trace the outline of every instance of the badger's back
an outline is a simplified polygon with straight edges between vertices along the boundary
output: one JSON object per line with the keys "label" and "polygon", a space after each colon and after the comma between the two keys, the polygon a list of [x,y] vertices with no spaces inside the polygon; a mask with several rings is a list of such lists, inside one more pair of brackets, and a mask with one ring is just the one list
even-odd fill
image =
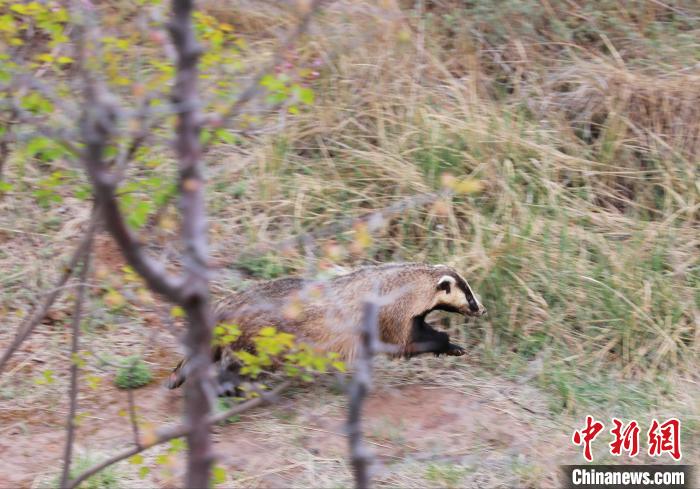
{"label": "badger's back", "polygon": [[238,324],[242,336],[229,348],[234,349],[251,348],[253,337],[263,328],[269,326],[294,334],[299,342],[308,342],[323,351],[335,351],[347,360],[354,358],[357,341],[357,328],[362,319],[362,303],[371,295],[389,296],[393,293],[397,293],[391,305],[382,308],[379,318],[382,340],[397,344],[404,343],[406,331],[398,324],[404,322],[420,301],[420,292],[416,285],[426,281],[425,275],[432,272],[433,266],[414,263],[394,263],[382,265],[361,267],[347,274],[323,281],[314,281],[291,277],[257,283],[242,292],[234,294],[221,301],[216,308],[217,321]]}

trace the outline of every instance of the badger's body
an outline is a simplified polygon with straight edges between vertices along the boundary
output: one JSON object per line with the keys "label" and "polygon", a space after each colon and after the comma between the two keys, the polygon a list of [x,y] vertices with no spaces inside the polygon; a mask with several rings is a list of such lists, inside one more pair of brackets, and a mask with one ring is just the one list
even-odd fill
{"label": "badger's body", "polygon": [[[285,278],[259,283],[220,302],[215,310],[217,323],[237,324],[242,333],[232,345],[215,348],[213,359],[225,364],[220,367],[228,368],[229,353],[238,350],[252,349],[252,339],[264,327],[273,326],[279,330],[295,334],[297,341],[310,343],[322,351],[337,352],[345,361],[352,362],[357,348],[364,300],[379,300],[381,304],[378,321],[380,340],[396,346],[400,354],[407,356],[428,352],[439,354],[462,355],[465,350],[450,342],[447,333],[437,331],[425,322],[425,316],[436,309],[480,317],[485,311],[465,280],[453,268],[443,265],[430,265],[415,263],[395,263],[384,265],[363,267],[349,273],[324,281],[313,281],[300,278]],[[179,386],[186,379],[180,363],[172,374],[170,388]]]}

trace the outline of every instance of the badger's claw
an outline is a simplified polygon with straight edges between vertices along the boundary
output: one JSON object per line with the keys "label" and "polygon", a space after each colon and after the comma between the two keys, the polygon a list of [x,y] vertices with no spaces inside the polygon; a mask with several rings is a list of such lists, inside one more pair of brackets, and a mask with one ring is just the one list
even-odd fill
{"label": "badger's claw", "polygon": [[447,355],[452,356],[462,356],[466,354],[466,350],[463,348],[457,345],[450,343],[448,347],[448,351],[446,353]]}

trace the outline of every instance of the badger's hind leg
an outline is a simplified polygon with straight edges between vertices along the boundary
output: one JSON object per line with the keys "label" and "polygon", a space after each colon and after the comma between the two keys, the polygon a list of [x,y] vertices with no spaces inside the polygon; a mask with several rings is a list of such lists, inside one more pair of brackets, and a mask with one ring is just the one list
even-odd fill
{"label": "badger's hind leg", "polygon": [[217,397],[237,397],[241,395],[239,388],[241,381],[240,377],[236,369],[228,368],[219,368],[217,374],[217,383],[216,387]]}
{"label": "badger's hind leg", "polygon": [[443,354],[454,356],[462,356],[467,352],[461,347],[450,342],[449,334],[436,330],[429,324],[425,321],[424,317],[415,317],[413,321],[411,332],[411,340],[406,349],[406,357],[411,357],[423,353],[433,353],[437,356]]}
{"label": "badger's hind leg", "polygon": [[240,386],[242,382],[240,371],[240,364],[236,358],[234,358],[229,349],[224,349],[220,353],[218,360],[216,361],[217,373],[217,378],[216,389],[218,397],[237,397],[241,396]]}

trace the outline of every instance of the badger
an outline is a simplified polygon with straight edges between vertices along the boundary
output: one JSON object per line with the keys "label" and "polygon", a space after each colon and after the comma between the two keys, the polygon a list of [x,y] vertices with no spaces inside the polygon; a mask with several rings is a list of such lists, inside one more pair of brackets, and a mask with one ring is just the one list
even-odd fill
{"label": "badger", "polygon": [[[218,363],[220,396],[230,394],[231,374],[238,366],[232,353],[241,350],[254,351],[253,339],[262,328],[272,326],[278,330],[294,334],[297,342],[311,344],[320,352],[335,352],[346,362],[352,362],[356,355],[360,339],[359,330],[362,319],[364,301],[373,298],[381,303],[377,320],[379,340],[394,346],[398,355],[409,358],[422,353],[441,355],[460,356],[466,353],[463,348],[451,342],[448,334],[434,329],[426,320],[426,316],[433,311],[439,310],[477,317],[485,314],[486,310],[463,277],[451,266],[414,263],[392,263],[361,268],[325,281],[316,281],[294,276],[258,283],[221,301],[215,308],[215,323],[236,324],[242,333],[232,344],[213,347],[212,361]],[[172,389],[181,385],[187,378],[184,358],[175,368],[168,381],[168,387]]]}

